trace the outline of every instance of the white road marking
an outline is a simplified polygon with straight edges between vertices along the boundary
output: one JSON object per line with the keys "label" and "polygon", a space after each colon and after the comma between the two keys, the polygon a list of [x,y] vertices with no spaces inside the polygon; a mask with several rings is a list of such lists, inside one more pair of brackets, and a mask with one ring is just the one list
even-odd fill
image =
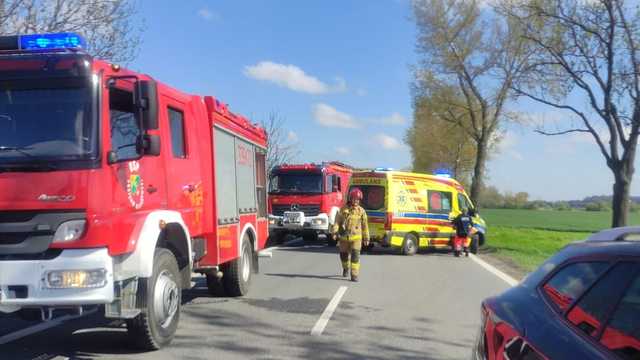
{"label": "white road marking", "polygon": [[507,283],[511,286],[515,286],[520,282],[501,271],[495,267],[481,259],[477,256],[473,254],[469,254],[470,258],[488,271],[492,273]]}
{"label": "white road marking", "polygon": [[272,258],[273,256],[273,254],[271,248],[270,249],[266,249],[258,252],[258,256],[261,258]]}
{"label": "white road marking", "polygon": [[80,318],[96,312],[97,310],[85,311],[82,315],[66,315],[46,322],[42,322],[33,326],[19,330],[1,337],[0,338],[0,346],[34,334],[56,327],[62,324],[67,321]]}
{"label": "white road marking", "polygon": [[337,307],[341,299],[347,290],[347,286],[341,286],[337,291],[329,303],[320,317],[311,331],[311,336],[321,336],[325,328]]}

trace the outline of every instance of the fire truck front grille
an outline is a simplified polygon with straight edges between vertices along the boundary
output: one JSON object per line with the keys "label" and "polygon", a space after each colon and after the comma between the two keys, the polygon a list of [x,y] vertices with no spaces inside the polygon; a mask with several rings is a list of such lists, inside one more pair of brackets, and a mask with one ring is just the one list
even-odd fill
{"label": "fire truck front grille", "polygon": [[63,211],[0,211],[0,257],[11,255],[40,254],[46,252],[53,240],[54,235],[59,225],[69,220],[86,219],[86,215],[83,211],[71,210]]}
{"label": "fire truck front grille", "polygon": [[319,215],[320,211],[320,204],[288,204],[286,205],[273,205],[272,207],[273,215],[278,216],[283,216],[285,211],[302,211],[305,216],[315,216]]}

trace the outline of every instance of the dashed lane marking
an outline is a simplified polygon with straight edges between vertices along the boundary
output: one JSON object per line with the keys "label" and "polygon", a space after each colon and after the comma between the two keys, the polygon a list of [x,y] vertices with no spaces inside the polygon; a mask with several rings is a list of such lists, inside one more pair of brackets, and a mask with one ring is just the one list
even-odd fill
{"label": "dashed lane marking", "polygon": [[311,331],[311,336],[320,336],[323,332],[333,314],[340,302],[343,296],[347,290],[347,286],[340,286],[329,303],[320,317]]}
{"label": "dashed lane marking", "polygon": [[500,270],[481,259],[477,256],[473,254],[469,254],[470,258],[488,271],[495,275],[507,283],[511,286],[515,286],[520,282],[501,271]]}

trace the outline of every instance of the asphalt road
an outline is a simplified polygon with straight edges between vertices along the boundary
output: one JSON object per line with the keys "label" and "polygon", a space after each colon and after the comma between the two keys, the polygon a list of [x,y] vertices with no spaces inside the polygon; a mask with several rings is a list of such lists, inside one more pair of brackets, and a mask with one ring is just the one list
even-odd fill
{"label": "asphalt road", "polygon": [[[109,322],[96,313],[0,346],[0,359],[144,359],[157,360],[181,358],[188,359],[460,359],[469,358],[479,323],[480,300],[505,290],[509,285],[468,258],[454,258],[451,254],[431,253],[407,257],[380,250],[362,256],[361,281],[354,284],[338,276],[341,271],[336,250],[320,245],[293,244],[273,251],[273,258],[261,258],[261,274],[255,277],[249,295],[243,298],[210,297],[201,278],[196,278],[197,287],[184,293],[182,317],[176,338],[169,348],[154,353],[139,353],[129,345],[125,329],[116,322]],[[311,335],[312,330],[334,296],[344,285],[343,294],[321,335]],[[0,316],[0,338],[28,325],[13,318]]]}

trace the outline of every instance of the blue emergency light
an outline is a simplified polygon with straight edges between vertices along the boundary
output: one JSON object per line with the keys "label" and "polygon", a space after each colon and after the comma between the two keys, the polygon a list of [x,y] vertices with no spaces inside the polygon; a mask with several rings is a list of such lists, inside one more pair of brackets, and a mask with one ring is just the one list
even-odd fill
{"label": "blue emergency light", "polygon": [[375,168],[375,171],[392,171],[395,169],[388,167],[379,167]]}
{"label": "blue emergency light", "polygon": [[41,34],[19,35],[19,50],[43,50],[66,49],[82,49],[86,48],[86,40],[79,35],[74,33],[53,33],[49,34]]}
{"label": "blue emergency light", "polygon": [[434,171],[434,175],[438,177],[447,178],[452,178],[452,175],[450,170],[445,168],[439,168]]}

